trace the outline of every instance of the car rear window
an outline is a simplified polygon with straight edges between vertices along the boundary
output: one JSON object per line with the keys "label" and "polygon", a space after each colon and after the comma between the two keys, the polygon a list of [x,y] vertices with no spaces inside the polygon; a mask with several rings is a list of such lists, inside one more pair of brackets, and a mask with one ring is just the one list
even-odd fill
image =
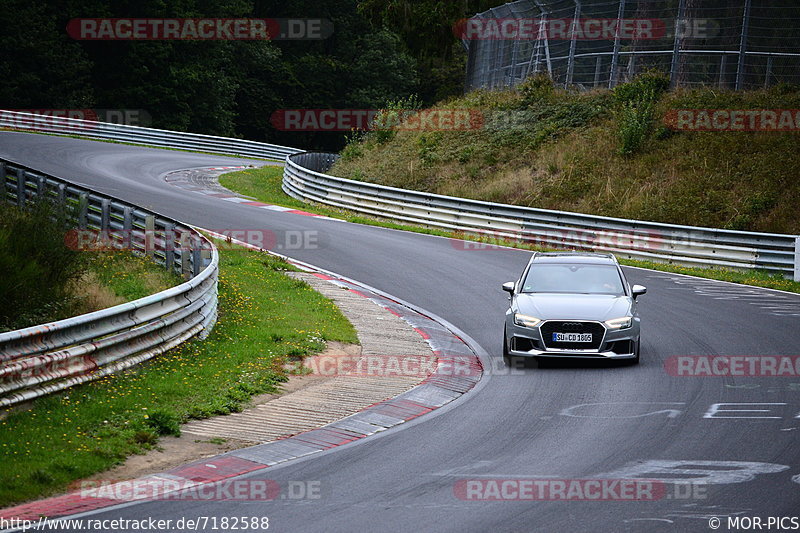
{"label": "car rear window", "polygon": [[532,265],[524,281],[522,289],[522,293],[567,293],[624,295],[624,288],[618,269],[611,265],[581,264],[549,264]]}

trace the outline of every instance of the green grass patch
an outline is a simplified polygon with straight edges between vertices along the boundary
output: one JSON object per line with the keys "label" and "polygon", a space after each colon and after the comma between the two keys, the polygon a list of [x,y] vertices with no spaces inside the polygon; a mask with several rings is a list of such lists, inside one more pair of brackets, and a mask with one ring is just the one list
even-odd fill
{"label": "green grass patch", "polygon": [[250,197],[262,202],[312,212],[318,214],[351,222],[402,230],[410,230],[421,233],[443,236],[451,236],[450,232],[419,226],[406,225],[358,214],[351,211],[318,204],[312,205],[289,196],[281,188],[283,172],[283,166],[267,166],[262,168],[251,169],[223,174],[219,179],[221,185],[239,194]]}
{"label": "green grass patch", "polygon": [[82,276],[70,285],[70,290],[74,303],[71,309],[71,315],[87,313],[152,295],[182,283],[183,279],[173,271],[169,271],[145,256],[122,250],[118,251],[86,252],[85,270]]}
{"label": "green grass patch", "polygon": [[286,378],[283,366],[287,362],[322,350],[326,341],[357,343],[356,332],[334,304],[304,283],[285,276],[281,271],[293,269],[286,263],[269,255],[237,248],[221,250],[218,323],[205,341],[193,340],[151,361],[124,372],[35,401],[27,409],[6,409],[0,425],[0,507],[62,491],[72,482],[117,465],[133,454],[142,453],[156,446],[160,435],[177,434],[181,423],[191,418],[203,418],[240,411],[254,394],[273,392]]}
{"label": "green grass patch", "polygon": [[83,314],[147,296],[181,283],[181,278],[146,258],[126,251],[106,252],[95,251],[89,252],[74,250],[66,245],[68,232],[73,223],[70,211],[47,202],[37,202],[25,209],[6,203],[0,203],[0,302],[0,331],[19,329]]}
{"label": "green grass patch", "polygon": [[[346,210],[334,209],[322,205],[303,202],[289,196],[282,191],[281,186],[283,168],[279,167],[263,167],[261,168],[231,173],[220,176],[220,183],[231,190],[266,203],[300,209],[352,222],[389,228],[499,245],[529,250],[548,251],[553,250],[534,246],[516,241],[484,237],[456,232],[451,232],[418,226],[400,224],[358,215]],[[623,264],[661,271],[685,274],[700,277],[800,293],[800,283],[785,279],[778,275],[760,271],[737,271],[726,269],[709,269],[686,267],[671,264],[632,260],[619,260]]]}

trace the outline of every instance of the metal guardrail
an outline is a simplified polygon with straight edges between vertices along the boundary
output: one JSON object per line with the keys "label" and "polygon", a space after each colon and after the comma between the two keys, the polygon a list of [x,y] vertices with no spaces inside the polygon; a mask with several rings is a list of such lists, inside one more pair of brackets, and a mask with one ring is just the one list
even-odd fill
{"label": "metal guardrail", "polygon": [[218,252],[211,242],[193,228],[136,206],[6,160],[0,160],[3,200],[26,206],[38,198],[47,198],[77,208],[79,228],[90,235],[107,235],[106,244],[116,247],[133,248],[149,255],[165,267],[183,275],[188,282],[147,297],[103,310],[59,321],[0,334],[0,407],[11,405],[99,378],[142,362],[168,350],[196,335],[202,337],[208,334],[216,320],[217,306]]}
{"label": "metal guardrail", "polygon": [[69,135],[77,135],[82,137],[184,150],[219,153],[247,157],[282,160],[289,155],[302,151],[294,148],[246,140],[229,138],[124,125],[45,115],[40,115],[0,109],[0,128]]}
{"label": "metal guardrail", "polygon": [[[727,230],[623,219],[478,201],[403,189],[341,178],[325,174],[338,158],[337,154],[308,152],[287,156],[282,189],[292,197],[402,222],[532,244],[550,248],[584,249],[616,253],[619,257],[699,267],[723,267],[737,269],[761,269],[800,281],[800,236]],[[483,244],[455,240],[453,245],[465,249],[479,249]]]}

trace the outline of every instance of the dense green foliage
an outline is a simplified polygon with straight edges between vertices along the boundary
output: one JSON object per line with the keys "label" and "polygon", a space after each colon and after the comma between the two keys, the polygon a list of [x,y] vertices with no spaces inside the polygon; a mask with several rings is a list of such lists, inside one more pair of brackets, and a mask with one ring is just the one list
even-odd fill
{"label": "dense green foliage", "polygon": [[74,219],[69,212],[48,202],[39,202],[24,210],[8,203],[0,203],[0,322],[0,331],[18,329],[90,312],[157,293],[182,282],[180,276],[165,269],[148,258],[133,254],[129,251],[78,251],[67,246],[69,232]]}
{"label": "dense green foliage", "polygon": [[618,86],[614,91],[615,98],[620,107],[619,118],[620,153],[626,155],[631,154],[638,150],[646,139],[650,131],[654,116],[654,107],[661,95],[669,89],[669,80],[665,75],[655,72],[648,72],[639,76],[630,82]]}
{"label": "dense green foliage", "polygon": [[27,211],[5,203],[0,203],[0,303],[0,329],[14,329],[46,321],[64,312],[72,303],[69,292],[69,283],[82,274],[85,256],[65,246],[65,235],[69,225],[68,218],[65,213],[47,202],[39,202]]}
{"label": "dense green foliage", "polygon": [[[462,92],[465,54],[451,28],[456,21],[498,2],[429,0],[414,2],[376,2],[369,0],[241,0],[164,2],[160,0],[55,0],[45,3],[16,0],[0,1],[0,24],[5,29],[0,36],[0,78],[0,109],[145,109],[153,119],[152,127],[247,138],[310,148],[341,148],[342,133],[294,133],[277,131],[270,123],[270,115],[279,109],[380,108],[386,103],[420,93],[427,104],[437,98]],[[221,41],[74,41],[65,29],[70,19],[104,17],[208,17],[323,18],[333,22],[334,34],[323,40]]]}

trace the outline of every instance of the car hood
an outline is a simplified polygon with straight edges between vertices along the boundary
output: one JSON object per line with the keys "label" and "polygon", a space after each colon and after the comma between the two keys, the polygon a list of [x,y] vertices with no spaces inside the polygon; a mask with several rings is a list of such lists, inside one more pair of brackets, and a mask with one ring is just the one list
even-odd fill
{"label": "car hood", "polygon": [[515,301],[518,312],[545,320],[554,319],[592,320],[603,321],[629,315],[632,302],[631,297],[625,296],[582,294],[561,294],[539,293],[533,294],[524,293],[516,295]]}

